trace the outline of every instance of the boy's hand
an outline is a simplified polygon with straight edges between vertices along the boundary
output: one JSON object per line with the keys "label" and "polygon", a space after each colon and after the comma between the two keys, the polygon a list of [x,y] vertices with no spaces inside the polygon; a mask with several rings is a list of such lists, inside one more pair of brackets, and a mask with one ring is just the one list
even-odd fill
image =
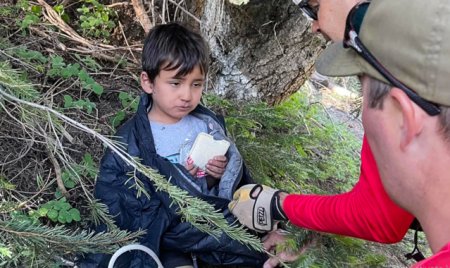
{"label": "boy's hand", "polygon": [[215,156],[214,158],[209,160],[206,166],[206,173],[212,177],[216,179],[220,179],[223,175],[228,162],[228,159],[224,156]]}
{"label": "boy's hand", "polygon": [[282,231],[276,230],[278,231],[273,231],[268,233],[262,240],[264,248],[267,252],[275,255],[272,256],[264,263],[263,268],[271,268],[278,267],[281,262],[292,262],[298,259],[306,250],[308,248],[315,244],[315,240],[313,240],[298,250],[294,251],[287,249],[280,252],[276,252],[277,245],[284,244],[286,241],[286,236]]}
{"label": "boy's hand", "polygon": [[197,176],[197,171],[198,173],[199,168],[195,166],[193,161],[189,156],[186,162],[185,167],[190,174],[195,177]]}

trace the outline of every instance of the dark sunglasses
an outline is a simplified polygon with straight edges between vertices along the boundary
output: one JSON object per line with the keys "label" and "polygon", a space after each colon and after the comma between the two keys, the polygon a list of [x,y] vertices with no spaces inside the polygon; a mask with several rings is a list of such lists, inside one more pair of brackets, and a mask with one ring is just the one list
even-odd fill
{"label": "dark sunglasses", "polygon": [[406,86],[392,75],[372,54],[363,44],[358,35],[363,18],[369,6],[370,2],[364,2],[353,7],[348,16],[346,21],[346,25],[344,37],[344,47],[346,48],[351,47],[374,68],[392,85],[404,91],[407,96],[427,113],[428,115],[433,116],[440,114],[441,111],[438,105],[428,101],[419,96],[418,94]]}
{"label": "dark sunglasses", "polygon": [[318,4],[314,6],[313,6],[309,4],[310,0],[293,0],[294,3],[298,5],[301,10],[306,17],[311,20],[318,20],[318,16],[317,14],[319,9],[319,5]]}

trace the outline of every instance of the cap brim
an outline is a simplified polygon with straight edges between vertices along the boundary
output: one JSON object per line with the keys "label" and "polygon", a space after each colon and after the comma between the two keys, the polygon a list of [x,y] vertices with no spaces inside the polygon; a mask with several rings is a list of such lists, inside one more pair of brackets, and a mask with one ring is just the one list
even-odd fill
{"label": "cap brim", "polygon": [[366,74],[370,76],[378,79],[382,81],[386,81],[374,68],[361,57],[351,48],[344,48],[342,42],[337,42],[339,43],[334,43],[326,48],[319,57],[316,61],[315,66],[317,72],[323,75],[328,76],[336,77],[358,75],[362,74]]}

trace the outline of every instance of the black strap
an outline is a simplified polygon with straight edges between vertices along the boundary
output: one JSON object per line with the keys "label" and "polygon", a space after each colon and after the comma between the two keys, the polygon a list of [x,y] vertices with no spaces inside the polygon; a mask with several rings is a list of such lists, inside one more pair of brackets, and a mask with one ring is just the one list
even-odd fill
{"label": "black strap", "polygon": [[415,231],[414,236],[414,248],[411,253],[405,254],[405,256],[407,259],[408,260],[413,259],[418,262],[425,259],[425,258],[421,251],[419,250],[418,245],[418,233],[420,228],[420,224],[414,226]]}
{"label": "black strap", "polygon": [[271,207],[272,217],[274,220],[283,221],[287,221],[288,219],[288,218],[283,209],[282,206],[280,198],[281,198],[280,195],[283,191],[277,191],[274,195],[273,199],[271,203]]}

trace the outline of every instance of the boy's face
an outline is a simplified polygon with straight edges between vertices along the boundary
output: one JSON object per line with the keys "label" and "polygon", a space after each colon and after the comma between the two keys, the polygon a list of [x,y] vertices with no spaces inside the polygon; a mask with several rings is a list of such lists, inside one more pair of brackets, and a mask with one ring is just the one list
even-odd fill
{"label": "boy's face", "polygon": [[148,115],[151,120],[161,123],[170,124],[175,123],[195,109],[200,101],[205,81],[205,76],[201,71],[199,66],[196,66],[191,73],[181,77],[176,77],[178,70],[167,71],[165,70],[161,70],[158,76],[156,76],[153,82],[149,80],[148,75],[144,72],[141,73],[141,86],[146,93],[152,94],[153,104],[151,109]]}

